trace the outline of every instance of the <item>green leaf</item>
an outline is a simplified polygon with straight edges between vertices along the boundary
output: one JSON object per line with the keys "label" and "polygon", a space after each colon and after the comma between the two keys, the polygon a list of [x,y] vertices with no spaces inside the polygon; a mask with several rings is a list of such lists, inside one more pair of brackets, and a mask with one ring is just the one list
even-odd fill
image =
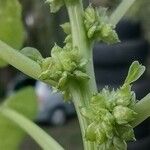
{"label": "green leaf", "polygon": [[6,67],[7,66],[7,62],[6,62],[1,59],[0,60],[0,68]]}
{"label": "green leaf", "polygon": [[[23,26],[21,18],[21,7],[18,1],[19,0],[0,0],[0,40],[1,40],[16,49],[20,49],[23,43],[24,39],[24,33]],[[0,59],[0,67],[3,67],[7,65],[7,63]]]}
{"label": "green leaf", "polygon": [[37,49],[30,47],[26,47],[24,48],[23,48],[20,52],[34,61],[36,61],[37,62],[42,60],[43,58],[41,54]]}
{"label": "green leaf", "polygon": [[[22,115],[15,111],[11,109],[6,107],[7,108],[5,108],[1,110],[2,114],[15,123],[21,128],[29,134],[37,143],[38,144],[41,146],[41,149],[46,150],[64,150],[58,143],[43,130],[34,123]],[[6,150],[6,148],[4,149]],[[12,150],[12,148],[10,149]]]}
{"label": "green leaf", "polygon": [[8,107],[25,116],[30,119],[32,119],[35,117],[37,109],[37,106],[35,93],[33,88],[26,88],[7,98],[1,106],[0,109],[0,149],[3,150],[17,150],[20,143],[24,137],[25,133],[15,124],[8,119],[1,113],[2,109],[4,109]]}
{"label": "green leaf", "polygon": [[125,84],[130,84],[134,82],[141,77],[141,76],[145,71],[145,66],[142,66],[141,63],[140,65],[138,61],[134,61],[131,65],[129,69],[129,71],[126,79],[125,80]]}
{"label": "green leaf", "polygon": [[66,34],[71,34],[71,27],[69,22],[67,22],[65,23],[61,25],[60,25],[63,30]]}

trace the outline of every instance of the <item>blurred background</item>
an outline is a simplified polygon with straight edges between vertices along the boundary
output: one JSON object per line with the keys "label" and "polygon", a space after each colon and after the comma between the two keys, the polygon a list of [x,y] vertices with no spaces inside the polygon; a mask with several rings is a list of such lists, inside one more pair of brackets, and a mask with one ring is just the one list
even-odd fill
{"label": "blurred background", "polygon": [[[101,43],[96,43],[94,50],[94,65],[97,84],[99,89],[101,89],[107,85],[111,88],[117,88],[122,84],[127,74],[128,69],[131,63],[136,59],[147,67],[147,70],[140,80],[134,84],[133,89],[137,95],[137,99],[140,99],[150,92],[150,57],[149,55],[150,49],[149,45],[150,41],[150,0],[138,0],[135,3],[126,15],[119,23],[116,28],[120,39],[122,42],[118,44],[108,45]],[[38,112],[35,122],[38,124],[55,138],[68,150],[82,150],[81,136],[77,119],[73,104],[63,103],[63,99],[61,93],[52,93],[52,88],[38,81],[36,81],[24,75],[14,68],[9,66],[0,69],[0,100],[14,92],[19,90],[29,85],[34,87],[37,96]],[[63,45],[64,34],[59,26],[69,19],[64,8],[58,14],[50,14],[49,6],[44,3],[43,0],[19,0],[22,7],[22,19],[25,31],[25,37],[22,47],[29,46],[37,48],[42,54],[45,57],[50,55],[50,50],[56,41],[59,45]],[[142,150],[140,149],[149,150],[150,148],[150,127],[149,120],[147,120],[136,128],[135,131],[137,142],[129,143],[129,150]],[[110,14],[122,0],[90,0],[93,6],[103,6],[107,7]],[[38,150],[40,149],[30,137],[26,136],[25,140],[20,145],[19,149],[24,150]],[[87,5],[88,1],[84,4]]]}

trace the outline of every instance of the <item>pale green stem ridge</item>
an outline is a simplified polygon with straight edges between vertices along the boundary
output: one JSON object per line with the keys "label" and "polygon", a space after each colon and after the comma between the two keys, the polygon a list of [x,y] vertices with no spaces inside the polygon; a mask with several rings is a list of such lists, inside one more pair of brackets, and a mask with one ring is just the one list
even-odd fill
{"label": "pale green stem ridge", "polygon": [[85,105],[86,101],[88,101],[90,96],[90,92],[86,90],[89,90],[87,89],[82,89],[82,84],[81,87],[79,83],[72,82],[70,86],[70,90],[73,100],[73,104],[74,102],[75,108],[77,113],[80,126],[83,140],[84,148],[86,150],[95,150],[96,146],[94,143],[91,143],[86,141],[84,136],[85,134],[85,129],[87,128],[88,124],[88,120],[87,120],[82,116],[80,111],[82,107],[86,105],[86,103]]}
{"label": "pale green stem ridge", "polygon": [[0,42],[0,58],[2,58],[2,59],[10,64],[24,73],[32,77],[33,78],[38,79],[39,74],[41,73],[41,69],[39,65],[39,64],[32,60],[20,53],[16,50],[9,46],[5,43],[1,41]]}
{"label": "pale green stem ridge", "polygon": [[84,58],[88,60],[88,64],[86,66],[86,73],[90,76],[90,80],[86,82],[82,83],[79,83],[71,84],[70,89],[73,99],[74,104],[76,109],[79,121],[82,134],[83,141],[84,147],[85,150],[94,150],[95,148],[95,144],[88,142],[85,140],[84,136],[86,128],[87,128],[88,122],[81,114],[80,110],[81,106],[84,107],[82,106],[88,105],[90,98],[91,97],[93,93],[97,92],[97,87],[96,85],[94,72],[93,61],[92,46],[87,37],[83,21],[83,7],[81,1],[78,0],[72,4],[68,3],[67,4],[67,0],[66,1],[66,4],[69,16],[71,26],[72,38],[73,42],[73,46],[78,48],[80,52],[83,57]]}
{"label": "pale green stem ridge", "polygon": [[3,107],[5,108],[1,108],[0,111],[5,117],[9,119],[15,123],[21,128],[29,134],[40,146],[43,150],[64,150],[64,148],[63,148],[51,137],[44,131],[39,127],[31,121],[26,118],[20,114],[13,110],[9,108]]}
{"label": "pale green stem ridge", "polygon": [[82,56],[86,59],[87,59],[88,63],[86,66],[86,72],[90,77],[90,81],[89,79],[88,85],[93,93],[97,91],[97,86],[96,86],[94,70],[93,63],[93,55],[92,46],[88,40],[84,26],[83,19],[83,10],[82,6],[80,2],[77,2],[72,5],[66,3],[67,8],[69,16],[71,27],[72,36],[73,42],[73,46],[78,48],[80,51]]}
{"label": "pale green stem ridge", "polygon": [[149,94],[146,96],[135,105],[134,110],[134,111],[138,113],[137,117],[133,123],[132,121],[132,126],[135,127],[141,123],[146,119],[149,117],[150,117],[150,94]]}
{"label": "pale green stem ridge", "polygon": [[115,10],[110,17],[110,23],[114,25],[116,25],[122,18],[128,10],[133,4],[136,0],[122,0],[122,1],[118,7],[117,6],[117,10],[116,8]]}

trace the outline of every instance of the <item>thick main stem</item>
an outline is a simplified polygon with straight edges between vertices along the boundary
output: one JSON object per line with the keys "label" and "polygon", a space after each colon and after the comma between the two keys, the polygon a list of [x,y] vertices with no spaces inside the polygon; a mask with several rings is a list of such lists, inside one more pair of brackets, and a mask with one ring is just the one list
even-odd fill
{"label": "thick main stem", "polygon": [[66,2],[66,4],[69,16],[71,27],[72,34],[73,46],[78,48],[83,58],[87,59],[88,61],[87,65],[86,66],[86,73],[90,76],[90,80],[88,82],[78,83],[71,84],[70,90],[72,95],[74,104],[76,109],[79,121],[82,134],[83,141],[84,147],[85,150],[93,150],[95,149],[95,145],[92,143],[88,142],[84,139],[85,129],[87,128],[88,122],[81,114],[80,111],[81,105],[82,107],[88,105],[90,99],[93,93],[97,92],[97,88],[96,85],[94,72],[93,61],[92,48],[87,38],[86,33],[84,26],[83,19],[83,10],[81,2],[78,0],[72,4]]}
{"label": "thick main stem", "polygon": [[71,27],[72,34],[73,46],[78,48],[80,52],[83,57],[83,58],[87,59],[88,62],[86,66],[86,72],[90,77],[90,81],[89,79],[88,85],[90,88],[92,93],[96,91],[97,91],[97,89],[95,79],[93,64],[93,60],[92,47],[90,44],[86,35],[86,32],[84,27],[83,18],[83,9],[81,3],[77,0],[76,0],[77,2],[73,4],[67,4],[66,3],[69,16]]}

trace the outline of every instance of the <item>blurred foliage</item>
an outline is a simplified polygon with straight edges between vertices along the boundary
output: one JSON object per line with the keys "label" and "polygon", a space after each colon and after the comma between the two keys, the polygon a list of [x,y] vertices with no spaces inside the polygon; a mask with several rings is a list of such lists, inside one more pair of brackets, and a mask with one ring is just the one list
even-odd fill
{"label": "blurred foliage", "polygon": [[62,46],[63,43],[64,33],[63,34],[61,27],[60,29],[60,24],[61,24],[67,20],[67,16],[66,11],[63,10],[65,9],[60,10],[60,12],[56,14],[54,14],[50,13],[50,9],[48,5],[45,2],[44,4],[44,0],[20,0],[23,10],[23,18],[25,27],[27,34],[27,36],[25,42],[25,47],[33,47],[37,48],[41,52],[43,56],[49,56],[51,48],[53,47],[55,42]]}
{"label": "blurred foliage", "polygon": [[[21,19],[21,7],[18,1],[19,0],[0,0],[0,40],[1,40],[5,42],[11,46],[16,49],[20,49],[23,43],[24,39],[24,34],[23,25]],[[2,67],[6,65],[6,63],[4,61],[0,60],[0,67]]]}
{"label": "blurred foliage", "polygon": [[[1,107],[8,107],[16,111],[21,114],[30,119],[34,119],[36,114],[37,110],[36,96],[33,88],[28,87],[14,94],[6,99],[2,105],[1,103]],[[23,139],[25,135],[24,131],[22,130],[15,124],[9,120],[1,114],[0,115],[0,150],[15,150],[19,149],[20,143]],[[4,109],[2,108],[0,108],[0,109]]]}
{"label": "blurred foliage", "polygon": [[126,16],[132,19],[136,20],[141,21],[142,24],[145,31],[146,36],[150,42],[150,16],[149,18],[150,14],[150,0],[137,0],[133,6],[131,8],[129,12]]}
{"label": "blurred foliage", "polygon": [[[136,1],[133,5],[128,12],[125,17],[126,17],[133,20],[139,21],[141,22],[145,32],[145,34],[148,40],[150,41],[150,16],[149,18],[150,14],[150,0],[136,0]],[[100,5],[102,4],[110,9],[111,11],[115,9],[117,6],[122,0],[91,0],[92,2],[98,4],[96,5]]]}

